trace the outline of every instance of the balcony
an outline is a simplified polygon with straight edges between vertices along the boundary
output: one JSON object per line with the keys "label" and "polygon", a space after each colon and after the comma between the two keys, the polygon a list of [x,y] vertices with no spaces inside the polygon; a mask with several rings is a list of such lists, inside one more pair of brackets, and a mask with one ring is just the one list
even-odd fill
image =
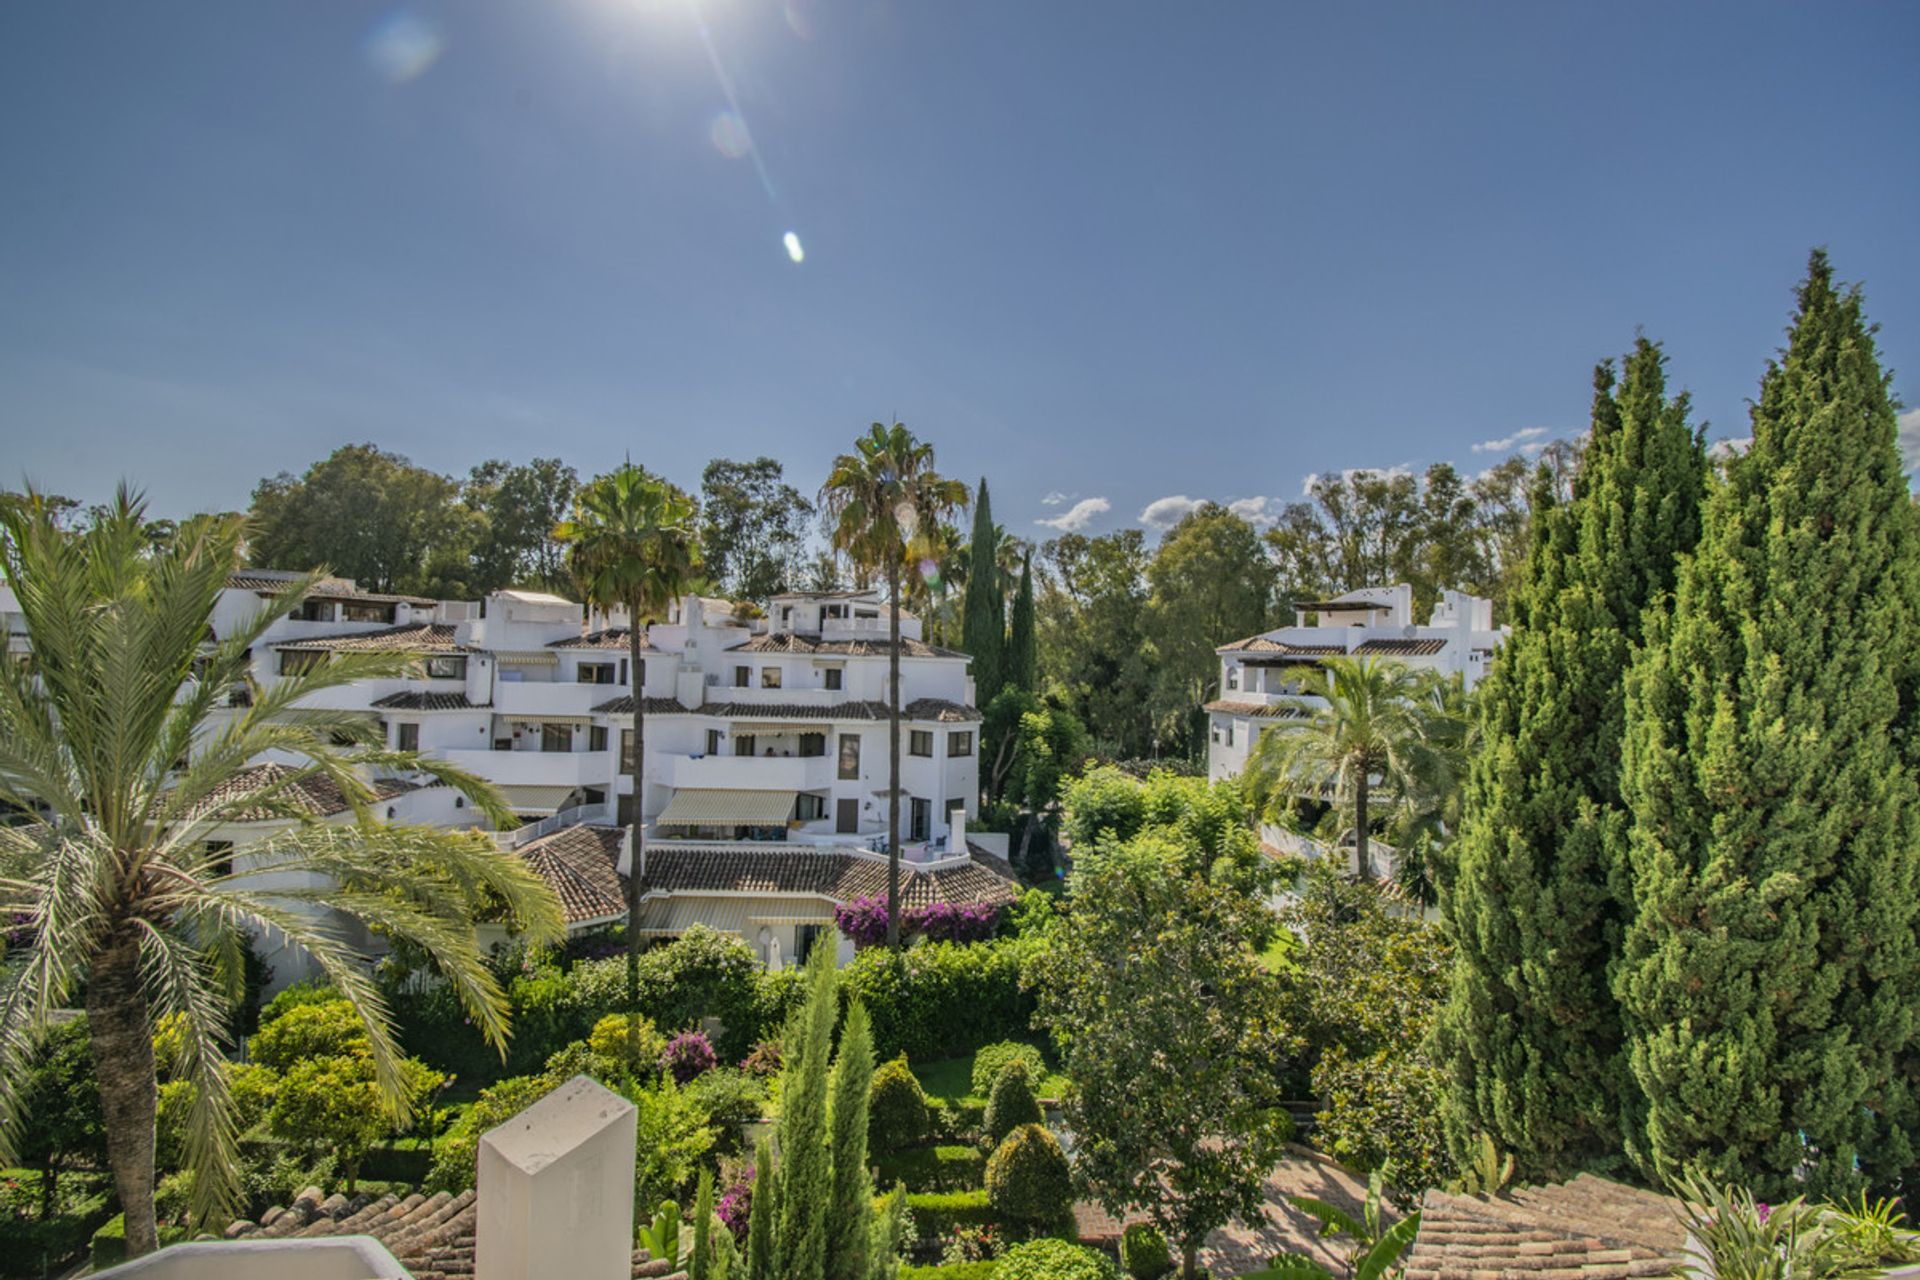
{"label": "balcony", "polygon": [[837,773],[837,761],[831,757],[700,755],[649,753],[648,761],[653,780],[675,788],[770,790],[822,790],[831,786]]}
{"label": "balcony", "polygon": [[514,716],[589,716],[594,707],[630,693],[625,686],[564,682],[496,681],[494,688],[494,710],[496,715],[509,719]]}
{"label": "balcony", "polygon": [[606,786],[610,780],[609,763],[605,752],[567,752],[455,750],[437,754],[451,763],[498,785],[507,786],[576,787],[583,785]]}

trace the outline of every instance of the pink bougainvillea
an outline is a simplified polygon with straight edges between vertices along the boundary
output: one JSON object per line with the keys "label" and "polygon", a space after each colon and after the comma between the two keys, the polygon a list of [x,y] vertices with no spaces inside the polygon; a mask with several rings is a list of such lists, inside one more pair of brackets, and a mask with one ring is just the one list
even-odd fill
{"label": "pink bougainvillea", "polygon": [[885,943],[889,919],[886,901],[869,896],[860,896],[834,907],[835,923],[840,932],[855,943],[856,949]]}
{"label": "pink bougainvillea", "polygon": [[923,933],[932,941],[974,942],[983,941],[993,936],[998,925],[999,909],[996,905],[984,903],[959,904],[938,902],[907,912],[907,922],[914,931]]}
{"label": "pink bougainvillea", "polygon": [[701,1031],[687,1031],[679,1034],[669,1041],[661,1057],[661,1065],[671,1073],[676,1083],[683,1085],[717,1065],[717,1057],[707,1035]]}

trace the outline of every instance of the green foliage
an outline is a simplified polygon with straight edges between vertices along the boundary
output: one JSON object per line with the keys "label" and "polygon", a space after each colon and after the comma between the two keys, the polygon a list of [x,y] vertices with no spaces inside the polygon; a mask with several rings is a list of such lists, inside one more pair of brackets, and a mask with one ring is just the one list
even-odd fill
{"label": "green foliage", "polygon": [[1858,291],[1836,290],[1825,254],[1813,255],[1786,351],[1767,371],[1752,411],[1753,443],[1708,495],[1697,552],[1682,565],[1671,608],[1648,615],[1645,639],[1628,676],[1622,789],[1633,818],[1628,851],[1634,908],[1614,974],[1633,1082],[1627,1141],[1640,1170],[1655,1178],[1688,1169],[1774,1197],[1902,1186],[1920,1147],[1920,1105],[1910,1069],[1920,1033],[1920,765],[1920,531],[1896,439],[1896,412]]}
{"label": "green foliage", "polygon": [[337,997],[331,1000],[299,1003],[285,1009],[264,1024],[249,1046],[252,1061],[282,1072],[313,1058],[368,1056],[371,1044],[362,1022],[351,1003]]}
{"label": "green foliage", "polygon": [[1042,1053],[1035,1045],[1022,1041],[1006,1040],[983,1046],[974,1054],[970,1077],[971,1091],[977,1097],[988,1097],[1005,1067],[1010,1063],[1018,1061],[1025,1065],[1032,1080],[1037,1080],[1044,1076],[1046,1068]]}
{"label": "green foliage", "polygon": [[1008,686],[1033,691],[1037,691],[1037,640],[1031,551],[1022,555],[1022,570],[1010,617],[1006,656],[1006,679]]}
{"label": "green foliage", "polygon": [[769,1096],[767,1081],[736,1068],[721,1067],[701,1074],[684,1088],[688,1096],[708,1117],[715,1134],[715,1150],[720,1154],[733,1154],[740,1150],[743,1127],[761,1119]]}
{"label": "green foliage", "polygon": [[[1355,1217],[1338,1206],[1316,1198],[1299,1195],[1288,1197],[1294,1206],[1321,1223],[1321,1237],[1346,1238],[1352,1242],[1347,1255],[1347,1280],[1379,1280],[1398,1273],[1400,1258],[1410,1249],[1418,1234],[1420,1214],[1416,1212],[1389,1227],[1384,1220],[1382,1175],[1377,1171],[1372,1175],[1360,1217]],[[1286,1254],[1274,1258],[1272,1267],[1258,1274],[1273,1280],[1332,1280],[1329,1272],[1317,1258],[1302,1254]]]}
{"label": "green foliage", "polygon": [[703,1167],[699,1172],[693,1218],[692,1250],[688,1268],[689,1280],[713,1280],[714,1256],[713,1241],[714,1207],[714,1187],[712,1170]]}
{"label": "green foliage", "polygon": [[1048,542],[1041,550],[1042,572],[1036,611],[1041,684],[1087,727],[1100,751],[1118,757],[1144,757],[1154,754],[1153,718],[1145,714],[1152,688],[1157,660],[1144,632],[1148,554],[1142,529],[1128,529],[1094,538],[1070,533]]}
{"label": "green foliage", "polygon": [[977,705],[989,706],[1000,693],[1009,676],[1006,647],[1005,601],[998,560],[1000,535],[992,517],[988,487],[982,477],[973,504],[973,524],[968,556],[967,581],[961,648],[971,656],[970,670],[974,677]]}
{"label": "green foliage", "polygon": [[1208,879],[1190,869],[1205,861],[1198,850],[1161,830],[1079,854],[1071,881],[1072,915],[1052,931],[1030,974],[1039,995],[1040,1019],[1051,1031],[1070,1085],[1065,1102],[1065,1124],[1076,1136],[1076,1177],[1116,1217],[1136,1207],[1184,1249],[1233,1217],[1258,1213],[1264,1181],[1281,1143],[1279,1007],[1274,983],[1257,962],[1257,944],[1272,925],[1265,907],[1235,884]]}
{"label": "green foliage", "polygon": [[1120,1244],[1121,1267],[1132,1280],[1158,1280],[1172,1271],[1175,1265],[1165,1238],[1155,1229],[1145,1223],[1135,1223],[1125,1227]]}
{"label": "green foliage", "polygon": [[259,1027],[264,1027],[291,1010],[302,1006],[329,1004],[343,999],[339,989],[323,979],[316,978],[294,983],[283,989],[262,1006],[259,1016]]}
{"label": "green foliage", "polygon": [[1852,1246],[1847,1231],[1824,1209],[1799,1196],[1785,1203],[1761,1206],[1748,1191],[1688,1175],[1674,1187],[1691,1238],[1700,1252],[1683,1265],[1682,1273],[1713,1280],[1865,1280],[1883,1270],[1875,1261],[1861,1257]]}
{"label": "green foliage", "polygon": [[665,1263],[669,1272],[679,1270],[681,1235],[681,1212],[678,1203],[670,1198],[659,1202],[651,1219],[640,1222],[635,1229],[639,1245],[655,1259]]}
{"label": "green foliage", "polygon": [[435,1143],[433,1167],[427,1181],[429,1189],[457,1192],[474,1187],[476,1178],[478,1140],[486,1132],[511,1118],[552,1091],[561,1082],[541,1076],[522,1076],[503,1080],[482,1091],[456,1124]]}
{"label": "green foliage", "polygon": [[667,1041],[655,1028],[651,1020],[642,1015],[616,1013],[599,1018],[586,1040],[589,1061],[597,1076],[651,1076],[656,1070]]}
{"label": "green foliage", "polygon": [[1477,1196],[1491,1196],[1499,1194],[1511,1181],[1515,1173],[1516,1161],[1512,1154],[1501,1152],[1489,1134],[1482,1132],[1467,1144],[1470,1156],[1459,1177],[1449,1189],[1462,1194]]}
{"label": "green foliage", "polygon": [[992,1280],[998,1267],[998,1259],[985,1259],[977,1261],[958,1263],[946,1263],[928,1266],[908,1266],[901,1268],[897,1280]]}
{"label": "green foliage", "polygon": [[[359,1054],[299,1059],[280,1073],[266,1118],[268,1129],[275,1137],[330,1155],[343,1170],[351,1191],[362,1156],[370,1146],[397,1126],[397,1114],[378,1082],[372,1056]],[[446,1079],[415,1059],[400,1061],[401,1090],[410,1110],[425,1100]]]}
{"label": "green foliage", "polygon": [[1249,894],[1264,892],[1273,874],[1252,831],[1253,814],[1240,787],[1231,781],[1212,782],[1156,767],[1143,782],[1112,766],[1099,766],[1066,785],[1063,793],[1064,831],[1075,848],[1092,849],[1104,842],[1124,843],[1151,830],[1167,847],[1177,850],[1184,872],[1239,884]]}
{"label": "green foliage", "polygon": [[905,1251],[911,1242],[906,1189],[900,1185],[896,1185],[873,1205],[867,1252],[867,1267],[863,1280],[897,1280]]}
{"label": "green foliage", "polygon": [[102,1179],[70,1175],[60,1178],[50,1190],[45,1174],[24,1174],[10,1169],[0,1180],[0,1274],[27,1276],[62,1273],[62,1264],[84,1253],[94,1232],[108,1220],[112,1206],[109,1192]]}
{"label": "green foliage", "polygon": [[1033,1092],[1029,1068],[1024,1060],[1015,1058],[1005,1064],[994,1081],[983,1121],[988,1143],[997,1146],[1019,1126],[1038,1124],[1044,1122],[1044,1114]]}
{"label": "green foliage", "polygon": [[1063,1227],[1071,1218],[1072,1196],[1068,1160],[1053,1135],[1039,1122],[1017,1126],[1000,1142],[986,1165],[986,1187],[990,1208],[1004,1222],[1034,1231]]}
{"label": "green foliage", "polygon": [[808,523],[813,506],[784,479],[782,464],[764,455],[747,462],[715,458],[703,469],[701,485],[701,529],[709,576],[734,600],[759,601],[799,585]]}
{"label": "green foliage", "polygon": [[929,1129],[929,1117],[926,1099],[919,1082],[910,1069],[905,1055],[901,1054],[876,1069],[871,1080],[869,1105],[870,1145],[876,1152],[898,1152],[924,1141]]}
{"label": "green foliage", "polygon": [[1029,1033],[1034,1002],[1021,988],[1022,946],[1015,940],[997,939],[982,943],[922,943],[899,953],[876,947],[860,951],[839,975],[843,992],[864,1002],[872,1019],[876,1053],[883,1058],[904,1052],[914,1058],[938,1058],[968,1051],[984,1044]]}
{"label": "green foliage", "polygon": [[1095,1250],[1057,1239],[1046,1238],[1015,1245],[1000,1260],[993,1272],[994,1280],[1117,1280],[1117,1272],[1111,1260]]}
{"label": "green foliage", "polygon": [[831,1216],[834,1211],[832,1154],[829,1142],[829,1055],[838,1006],[834,993],[833,946],[817,946],[806,964],[807,998],[783,1037],[787,1052],[781,1092],[781,1112],[777,1128],[779,1216],[775,1229],[776,1272],[786,1280],[823,1280]]}
{"label": "green foliage", "polygon": [[1102,765],[1088,770],[1068,784],[1062,794],[1063,834],[1076,848],[1093,848],[1104,839],[1125,842],[1138,833],[1146,823],[1146,791],[1137,780],[1111,765]]}
{"label": "green foliage", "polygon": [[1620,1117],[1630,1086],[1623,1054],[1619,1010],[1608,977],[1628,909],[1624,861],[1626,815],[1619,784],[1625,706],[1623,681],[1645,610],[1670,592],[1680,559],[1697,541],[1706,465],[1699,435],[1687,423],[1687,396],[1668,397],[1661,348],[1642,337],[1627,358],[1618,388],[1610,361],[1595,371],[1591,426],[1571,501],[1556,504],[1548,492],[1534,518],[1536,542],[1512,601],[1515,630],[1476,695],[1480,744],[1466,791],[1456,876],[1444,901],[1456,947],[1456,976],[1441,1032],[1455,1145],[1464,1152],[1476,1131],[1517,1151],[1528,1178],[1562,1178],[1582,1168],[1611,1168],[1621,1157]]}
{"label": "green foliage", "polygon": [[662,1075],[652,1083],[624,1080],[616,1090],[636,1107],[636,1194],[644,1204],[653,1196],[679,1194],[715,1145],[709,1118],[690,1094],[676,1085],[670,1075]]}
{"label": "green foliage", "polygon": [[18,1159],[41,1170],[41,1217],[52,1219],[59,1203],[58,1184],[61,1171],[77,1163],[99,1166],[105,1159],[105,1131],[86,1020],[77,1017],[51,1027],[19,1086],[23,1124],[16,1146]]}
{"label": "green foliage", "polygon": [[985,1226],[993,1220],[987,1193],[982,1187],[953,1192],[908,1193],[907,1204],[920,1239],[924,1241],[936,1240],[949,1235],[957,1228]]}
{"label": "green foliage", "polygon": [[832,1164],[831,1212],[827,1224],[826,1273],[829,1280],[867,1280],[871,1246],[869,1217],[873,1191],[867,1163],[870,1089],[874,1074],[870,1024],[863,1005],[854,1000],[847,1010],[830,1083],[830,1140]]}
{"label": "green foliage", "polygon": [[982,1186],[985,1169],[985,1156],[973,1145],[950,1143],[883,1152],[877,1150],[870,1158],[878,1185],[903,1184],[913,1191],[959,1191]]}
{"label": "green foliage", "polygon": [[747,1280],[777,1280],[774,1234],[780,1183],[775,1169],[771,1139],[763,1134],[755,1145],[755,1178],[749,1212],[749,1224],[747,1244]]}

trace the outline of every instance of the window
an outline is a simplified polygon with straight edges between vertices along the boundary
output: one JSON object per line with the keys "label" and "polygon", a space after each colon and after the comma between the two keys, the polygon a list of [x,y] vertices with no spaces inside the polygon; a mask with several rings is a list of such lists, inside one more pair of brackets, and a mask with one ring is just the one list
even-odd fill
{"label": "window", "polygon": [[573,725],[549,723],[542,725],[542,752],[572,752],[574,730]]}
{"label": "window", "polygon": [[592,752],[604,752],[608,746],[609,735],[607,727],[595,725],[589,727],[589,738],[588,749]]}
{"label": "window", "polygon": [[616,669],[613,663],[581,663],[577,669],[577,682],[582,684],[603,685],[612,686],[615,682]]}
{"label": "window", "polygon": [[825,797],[802,791],[797,797],[796,806],[796,819],[802,822],[824,820],[827,816],[827,801]]}
{"label": "window", "polygon": [[860,762],[860,737],[856,734],[843,734],[839,736],[838,753],[838,778],[842,780],[857,780],[861,777]]}
{"label": "window", "polygon": [[1240,690],[1240,667],[1229,665],[1226,672],[1226,689],[1231,690]]}
{"label": "window", "polygon": [[1231,747],[1234,743],[1234,732],[1232,723],[1230,722],[1224,726],[1224,745]]}
{"label": "window", "polygon": [[782,687],[782,673],[780,668],[774,667],[767,667],[761,669],[761,689],[778,689]]}
{"label": "window", "polygon": [[798,756],[804,758],[821,758],[826,754],[825,735],[821,733],[801,733],[798,738]]}
{"label": "window", "polygon": [[706,732],[706,755],[716,755],[720,753],[722,738],[722,731],[716,728],[709,728]]}
{"label": "window", "polygon": [[838,691],[843,688],[843,670],[839,668],[830,668],[823,671],[824,681],[824,686],[827,690]]}
{"label": "window", "polygon": [[973,749],[973,735],[971,731],[955,731],[949,733],[947,739],[949,757],[960,757],[971,756]]}
{"label": "window", "polygon": [[744,734],[736,732],[733,737],[735,755],[749,757],[755,754],[756,738],[751,734]]}
{"label": "window", "polygon": [[279,674],[283,677],[298,676],[324,666],[328,660],[329,654],[321,651],[282,650],[280,654]]}
{"label": "window", "polygon": [[909,754],[918,757],[930,757],[933,753],[932,731],[912,730],[909,736]]}
{"label": "window", "polygon": [[392,624],[395,620],[395,606],[391,604],[379,604],[367,602],[344,602],[340,608],[340,616],[343,621],[356,622],[378,622]]}
{"label": "window", "polygon": [[452,679],[465,680],[467,672],[467,658],[463,656],[437,656],[428,658],[426,665],[427,676],[431,679]]}
{"label": "window", "polygon": [[750,688],[751,676],[751,668],[746,666],[735,666],[734,671],[734,678],[733,683],[735,688]]}
{"label": "window", "polygon": [[420,734],[420,725],[416,722],[402,722],[397,725],[397,749],[403,751],[414,752],[419,750]]}
{"label": "window", "polygon": [[916,841],[924,841],[930,838],[931,801],[913,796],[910,801],[910,814],[908,839]]}
{"label": "window", "polygon": [[633,735],[631,729],[622,729],[621,734],[621,753],[620,774],[631,776],[634,772],[634,758]]}

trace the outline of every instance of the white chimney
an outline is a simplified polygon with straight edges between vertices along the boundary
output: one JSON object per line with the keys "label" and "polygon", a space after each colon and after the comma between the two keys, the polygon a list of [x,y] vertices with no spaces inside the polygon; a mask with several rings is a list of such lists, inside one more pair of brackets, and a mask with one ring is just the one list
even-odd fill
{"label": "white chimney", "polygon": [[562,1275],[572,1280],[627,1280],[632,1270],[636,1121],[634,1106],[585,1076],[577,1077],[483,1136],[478,1148],[476,1280],[535,1280]]}
{"label": "white chimney", "polygon": [[949,832],[948,849],[950,856],[966,856],[969,852],[966,839],[967,829],[967,817],[965,807],[957,804],[949,812]]}

